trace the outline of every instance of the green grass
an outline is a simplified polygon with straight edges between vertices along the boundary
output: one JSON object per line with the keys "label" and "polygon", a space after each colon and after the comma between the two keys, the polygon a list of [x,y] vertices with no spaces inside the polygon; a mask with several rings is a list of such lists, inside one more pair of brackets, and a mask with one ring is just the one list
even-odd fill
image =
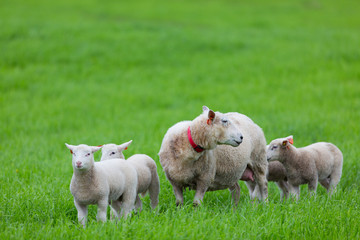
{"label": "green grass", "polygon": [[[0,239],[98,239],[103,237],[118,239],[360,239],[360,220],[359,164],[360,124],[360,5],[358,1],[312,0],[200,1],[36,1],[0,0],[0,193]],[[200,114],[202,104],[221,112],[237,111],[247,115],[263,128],[268,141],[293,134],[296,146],[304,146],[317,141],[333,141],[344,153],[343,176],[335,195],[329,199],[323,188],[319,187],[316,199],[308,197],[307,188],[303,185],[299,202],[279,202],[279,192],[273,183],[269,183],[269,203],[254,204],[250,202],[245,184],[241,183],[242,194],[239,207],[233,212],[228,190],[206,193],[202,207],[194,209],[191,204],[195,192],[185,192],[185,207],[176,208],[172,189],[160,166],[157,153],[166,130],[176,122],[193,119]],[[95,222],[96,206],[89,209],[89,227],[84,230],[77,224],[76,213],[69,187],[72,174],[71,156],[63,143],[97,145],[110,142],[121,143],[131,139],[133,143],[125,154],[144,153],[156,159],[161,183],[160,202],[157,211],[151,211],[148,196],[144,201],[144,211],[118,224]]]}

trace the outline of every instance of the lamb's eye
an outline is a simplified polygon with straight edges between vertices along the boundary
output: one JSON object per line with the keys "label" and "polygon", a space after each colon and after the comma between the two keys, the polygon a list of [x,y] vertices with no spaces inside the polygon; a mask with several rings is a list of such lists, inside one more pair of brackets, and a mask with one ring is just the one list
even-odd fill
{"label": "lamb's eye", "polygon": [[86,157],[90,156],[90,153],[88,153],[85,155]]}
{"label": "lamb's eye", "polygon": [[114,155],[115,153],[116,152],[111,152],[110,155]]}

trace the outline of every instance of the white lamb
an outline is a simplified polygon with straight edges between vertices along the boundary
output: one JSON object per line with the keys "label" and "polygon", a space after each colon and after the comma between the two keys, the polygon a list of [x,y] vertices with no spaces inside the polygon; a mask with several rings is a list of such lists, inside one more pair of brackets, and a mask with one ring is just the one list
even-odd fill
{"label": "white lamb", "polygon": [[187,187],[196,191],[193,203],[196,205],[200,204],[206,191],[211,191],[224,189],[228,188],[232,194],[232,198],[235,205],[239,202],[240,188],[238,182],[239,179],[248,180],[248,177],[244,177],[244,172],[249,173],[245,175],[254,175],[256,184],[254,196],[263,201],[267,197],[267,187],[266,172],[268,164],[266,160],[266,141],[262,130],[250,119],[246,116],[238,113],[216,113],[204,106],[203,113],[192,121],[183,121],[176,124],[169,129],[165,135],[159,152],[160,162],[167,177],[172,185],[176,199],[177,205],[183,204],[183,189]]}
{"label": "white lamb", "polygon": [[[145,196],[148,191],[149,194],[151,207],[154,208],[158,205],[159,199],[160,184],[159,179],[157,172],[157,167],[155,161],[150,157],[144,154],[136,154],[125,160],[134,167],[137,173],[138,179],[137,193]],[[125,159],[125,158],[122,152],[124,150],[130,145],[132,141],[130,141],[120,145],[112,144],[106,144],[102,146],[102,152],[101,161],[102,161],[114,158],[121,159]],[[137,194],[135,208],[141,210],[142,208],[142,203],[140,198]]]}
{"label": "white lamb", "polygon": [[327,191],[331,194],[336,187],[340,180],[342,172],[343,156],[340,150],[333,144],[325,142],[318,142],[302,148],[297,148],[292,145],[293,137],[289,136],[290,137],[276,139],[271,142],[267,152],[267,157],[268,161],[273,161],[277,160],[283,164],[286,170],[286,173],[290,189],[290,193],[295,195],[297,199],[299,198],[300,190],[299,186],[303,184],[308,184],[308,190],[315,194],[316,192],[318,182],[327,189]]}
{"label": "white lamb", "polygon": [[101,147],[88,146],[83,144],[77,146],[71,145],[64,143],[72,154],[73,175],[71,181],[70,190],[74,198],[74,202],[78,212],[78,220],[85,228],[88,212],[88,205],[94,204],[98,205],[97,218],[98,221],[106,221],[107,205],[111,204],[117,218],[121,216],[125,217],[133,210],[136,197],[137,177],[136,171],[132,166],[124,160],[115,159],[103,162],[94,162],[94,152],[98,151]]}

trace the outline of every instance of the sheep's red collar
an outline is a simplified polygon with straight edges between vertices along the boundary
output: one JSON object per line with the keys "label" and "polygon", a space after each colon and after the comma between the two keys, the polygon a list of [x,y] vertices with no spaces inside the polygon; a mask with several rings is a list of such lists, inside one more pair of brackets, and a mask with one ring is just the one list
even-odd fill
{"label": "sheep's red collar", "polygon": [[189,125],[187,133],[188,137],[188,139],[191,145],[196,152],[200,152],[204,151],[204,148],[194,143],[193,139],[192,139],[190,127]]}

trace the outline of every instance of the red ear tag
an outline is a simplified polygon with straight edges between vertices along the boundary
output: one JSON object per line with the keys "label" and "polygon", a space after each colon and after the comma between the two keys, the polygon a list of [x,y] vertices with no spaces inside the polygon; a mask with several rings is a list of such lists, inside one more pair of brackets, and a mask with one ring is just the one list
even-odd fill
{"label": "red ear tag", "polygon": [[102,147],[104,145],[99,145],[96,147]]}
{"label": "red ear tag", "polygon": [[293,145],[293,138],[290,138],[289,141],[289,143]]}
{"label": "red ear tag", "polygon": [[74,151],[70,150],[70,153],[73,154],[73,152]]}
{"label": "red ear tag", "polygon": [[124,149],[127,150],[129,148],[127,147]]}
{"label": "red ear tag", "polygon": [[208,119],[207,120],[207,124],[210,125],[210,121],[212,120]]}

